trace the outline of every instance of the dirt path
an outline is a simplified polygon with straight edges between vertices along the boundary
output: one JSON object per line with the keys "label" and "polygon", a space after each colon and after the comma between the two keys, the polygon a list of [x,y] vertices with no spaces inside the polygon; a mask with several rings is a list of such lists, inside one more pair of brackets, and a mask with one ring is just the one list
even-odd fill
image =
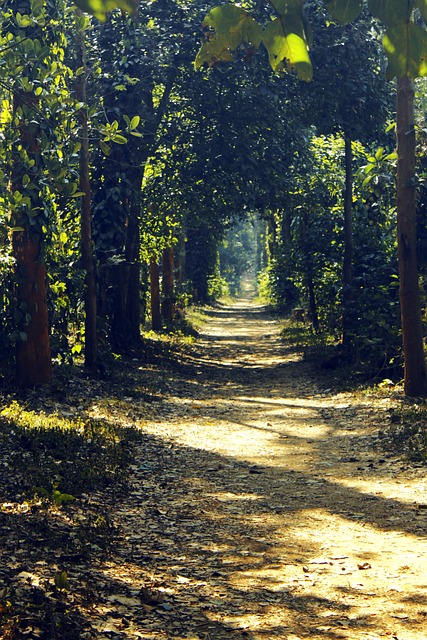
{"label": "dirt path", "polygon": [[100,637],[159,639],[283,639],[420,640],[427,639],[427,503],[425,470],[406,464],[376,448],[377,432],[389,407],[387,399],[373,409],[368,398],[320,393],[303,361],[278,340],[278,324],[247,301],[231,306],[215,309],[205,332],[180,365],[158,382],[167,401],[151,404],[150,413],[141,421],[137,398],[127,398],[130,417],[138,421],[146,437],[133,470],[131,495],[114,515],[126,533],[120,545],[120,553],[98,567],[111,596],[86,611]]}

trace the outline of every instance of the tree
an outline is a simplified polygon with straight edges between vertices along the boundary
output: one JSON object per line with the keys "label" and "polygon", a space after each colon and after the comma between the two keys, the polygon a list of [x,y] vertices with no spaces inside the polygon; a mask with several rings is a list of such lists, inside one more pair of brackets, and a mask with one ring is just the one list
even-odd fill
{"label": "tree", "polygon": [[358,317],[360,313],[355,304],[355,294],[353,280],[354,261],[353,216],[355,162],[353,148],[356,141],[368,144],[383,139],[386,119],[392,110],[392,103],[384,75],[381,71],[381,50],[377,35],[365,14],[352,23],[344,26],[333,24],[323,13],[318,10],[309,12],[313,29],[313,42],[310,53],[315,69],[312,82],[304,84],[300,89],[304,98],[304,107],[308,123],[314,123],[319,134],[338,133],[343,137],[345,178],[343,193],[343,254],[342,277],[342,344],[349,350],[358,327]]}
{"label": "tree", "polygon": [[[383,43],[389,63],[387,73],[389,78],[397,77],[398,89],[397,111],[398,151],[397,203],[401,314],[405,369],[405,394],[412,396],[427,396],[427,374],[422,336],[421,313],[418,290],[418,274],[416,258],[416,235],[413,227],[416,219],[415,202],[415,144],[412,140],[413,102],[409,79],[427,75],[427,32],[419,22],[418,17],[427,22],[427,6],[424,0],[368,0],[368,6],[373,16],[379,19],[386,27]],[[200,66],[204,63],[215,64],[233,59],[233,52],[240,48],[258,48],[262,41],[268,52],[271,65],[275,71],[283,71],[284,67],[295,70],[301,79],[311,80],[312,69],[308,54],[309,33],[304,16],[304,0],[293,0],[285,3],[271,2],[277,17],[266,25],[265,29],[247,12],[240,8],[228,5],[217,7],[209,13],[204,22],[207,35],[196,60],[196,65]],[[363,0],[325,0],[325,5],[339,23],[351,22],[359,16],[364,6]],[[404,136],[411,138],[404,143]],[[417,22],[413,17],[417,11]]]}
{"label": "tree", "polygon": [[76,9],[76,64],[79,71],[76,80],[76,97],[81,106],[79,110],[80,132],[80,167],[81,213],[81,247],[82,261],[85,272],[84,294],[85,306],[85,367],[93,373],[97,373],[98,363],[97,314],[97,290],[95,278],[95,269],[92,242],[92,221],[91,186],[89,164],[89,138],[88,115],[86,100],[87,68],[85,38],[84,31],[87,24],[81,11]]}
{"label": "tree", "polygon": [[16,74],[17,58],[21,63],[21,77],[13,85],[13,126],[17,134],[12,146],[11,187],[10,201],[14,228],[13,239],[13,250],[16,263],[16,290],[18,327],[16,345],[16,376],[18,384],[24,386],[49,383],[52,378],[52,367],[49,337],[47,297],[43,242],[48,214],[44,190],[44,163],[42,155],[45,138],[43,129],[46,125],[45,119],[40,110],[40,97],[43,92],[43,81],[47,79],[50,69],[50,48],[55,38],[55,28],[51,29],[50,17],[43,5],[33,6],[29,0],[10,2],[5,8],[3,31],[9,42],[14,41],[15,49],[10,48],[6,57],[10,75]]}

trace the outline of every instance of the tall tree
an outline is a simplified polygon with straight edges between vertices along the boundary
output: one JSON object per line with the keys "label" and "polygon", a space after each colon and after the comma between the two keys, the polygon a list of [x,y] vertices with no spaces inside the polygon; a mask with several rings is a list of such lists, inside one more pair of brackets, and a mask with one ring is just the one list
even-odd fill
{"label": "tall tree", "polygon": [[[285,68],[294,69],[301,79],[310,80],[312,76],[312,66],[308,54],[309,32],[304,14],[304,0],[294,0],[284,3],[271,1],[276,17],[264,28],[247,12],[241,8],[228,5],[217,7],[209,13],[204,22],[208,34],[195,62],[200,66],[204,63],[212,64],[233,59],[233,52],[242,48],[256,48],[263,42],[268,52],[271,65],[275,71],[281,71]],[[412,227],[415,218],[415,200],[411,194],[411,183],[415,181],[415,144],[404,144],[399,133],[399,145],[397,209],[399,230],[405,229],[404,235],[399,233],[400,296],[405,370],[405,394],[427,396],[427,375],[421,327],[421,311],[416,292],[418,285],[415,233]],[[427,32],[424,27],[427,17],[427,6],[424,0],[368,0],[368,7],[374,17],[378,19],[387,27],[383,42],[389,63],[387,73],[389,78],[397,77],[399,89],[397,121],[403,136],[411,133],[407,128],[413,121],[411,92],[408,88],[408,79],[427,75]],[[323,0],[326,6],[336,20],[343,24],[355,20],[364,8],[364,0]]]}
{"label": "tall tree", "polygon": [[82,261],[85,272],[84,292],[85,310],[85,367],[93,373],[97,373],[98,363],[97,316],[97,294],[92,237],[92,220],[91,187],[89,164],[89,135],[87,102],[86,98],[87,70],[85,36],[86,19],[80,10],[76,8],[76,62],[78,73],[76,80],[76,97],[81,106],[79,110],[80,134],[80,179],[81,201],[81,247]]}
{"label": "tall tree", "polygon": [[16,284],[17,314],[20,318],[20,323],[16,351],[16,376],[18,384],[25,386],[49,383],[52,378],[52,367],[49,337],[46,280],[46,271],[43,252],[43,239],[47,213],[43,193],[42,127],[43,115],[40,111],[40,91],[36,93],[35,85],[42,80],[46,67],[46,52],[41,56],[41,47],[32,46],[28,52],[23,42],[42,42],[49,47],[50,38],[44,27],[46,16],[45,7],[40,5],[35,11],[30,0],[20,0],[9,4],[10,12],[10,23],[7,27],[16,44],[14,55],[9,57],[9,63],[16,62],[18,56],[22,55],[22,75],[13,85],[13,122],[17,136],[14,143],[11,172],[12,216],[15,231],[13,235],[13,249],[16,262]]}

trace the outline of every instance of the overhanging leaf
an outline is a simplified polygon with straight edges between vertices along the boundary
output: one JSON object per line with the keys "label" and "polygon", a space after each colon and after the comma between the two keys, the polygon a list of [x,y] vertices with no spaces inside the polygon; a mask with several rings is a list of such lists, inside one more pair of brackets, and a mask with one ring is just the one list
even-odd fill
{"label": "overhanging leaf", "polygon": [[427,32],[422,28],[412,22],[405,22],[388,29],[383,39],[383,44],[389,63],[387,71],[388,78],[408,76],[413,78],[427,76]]}
{"label": "overhanging leaf", "polygon": [[350,22],[359,16],[363,8],[363,0],[325,0],[325,4],[328,11],[340,24],[345,24]]}
{"label": "overhanging leaf", "polygon": [[384,23],[387,27],[391,27],[398,23],[407,22],[410,18],[413,7],[413,0],[368,0],[368,5],[370,12]]}
{"label": "overhanging leaf", "polygon": [[312,67],[305,38],[304,26],[302,21],[298,20],[295,16],[291,16],[285,21],[278,18],[270,22],[264,32],[263,41],[268,51],[270,63],[274,71],[282,71],[284,61],[288,69],[294,69],[300,79],[307,81],[312,80]]}
{"label": "overhanging leaf", "polygon": [[133,14],[136,13],[138,6],[138,0],[75,0],[75,4],[83,11],[93,15],[100,20],[105,20],[106,14],[116,8],[120,8]]}
{"label": "overhanging leaf", "polygon": [[212,65],[219,61],[228,61],[232,60],[232,54],[238,47],[244,43],[251,45],[257,49],[262,41],[262,29],[252,16],[242,9],[234,5],[225,5],[214,8],[210,11],[203,22],[203,28],[214,30],[206,32],[206,42],[203,43],[197,55],[195,63],[197,69],[205,63]]}

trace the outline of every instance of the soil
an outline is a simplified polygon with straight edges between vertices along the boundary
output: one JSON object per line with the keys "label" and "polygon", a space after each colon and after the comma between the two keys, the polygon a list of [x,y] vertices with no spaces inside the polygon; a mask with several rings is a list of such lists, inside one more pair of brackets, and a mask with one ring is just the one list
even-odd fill
{"label": "soil", "polygon": [[[427,504],[425,467],[410,463],[394,452],[383,450],[380,435],[398,399],[325,390],[301,355],[279,339],[279,322],[246,299],[234,304],[211,309],[209,322],[194,345],[182,352],[179,362],[145,364],[136,358],[132,363],[134,385],[107,402],[101,398],[86,400],[86,412],[137,426],[142,436],[134,443],[134,461],[129,471],[130,492],[118,495],[100,491],[83,497],[88,508],[92,505],[104,519],[104,536],[111,536],[111,546],[90,559],[60,557],[54,569],[67,571],[67,589],[58,589],[64,616],[78,616],[76,637],[129,639],[290,640],[375,640],[383,637],[398,640],[427,640]],[[13,581],[39,588],[49,568],[42,561],[17,567]],[[70,637],[65,630],[48,633],[41,622],[38,629],[32,621],[26,632],[4,633],[3,638]],[[57,511],[57,522],[76,519],[80,507],[69,506]]]}

